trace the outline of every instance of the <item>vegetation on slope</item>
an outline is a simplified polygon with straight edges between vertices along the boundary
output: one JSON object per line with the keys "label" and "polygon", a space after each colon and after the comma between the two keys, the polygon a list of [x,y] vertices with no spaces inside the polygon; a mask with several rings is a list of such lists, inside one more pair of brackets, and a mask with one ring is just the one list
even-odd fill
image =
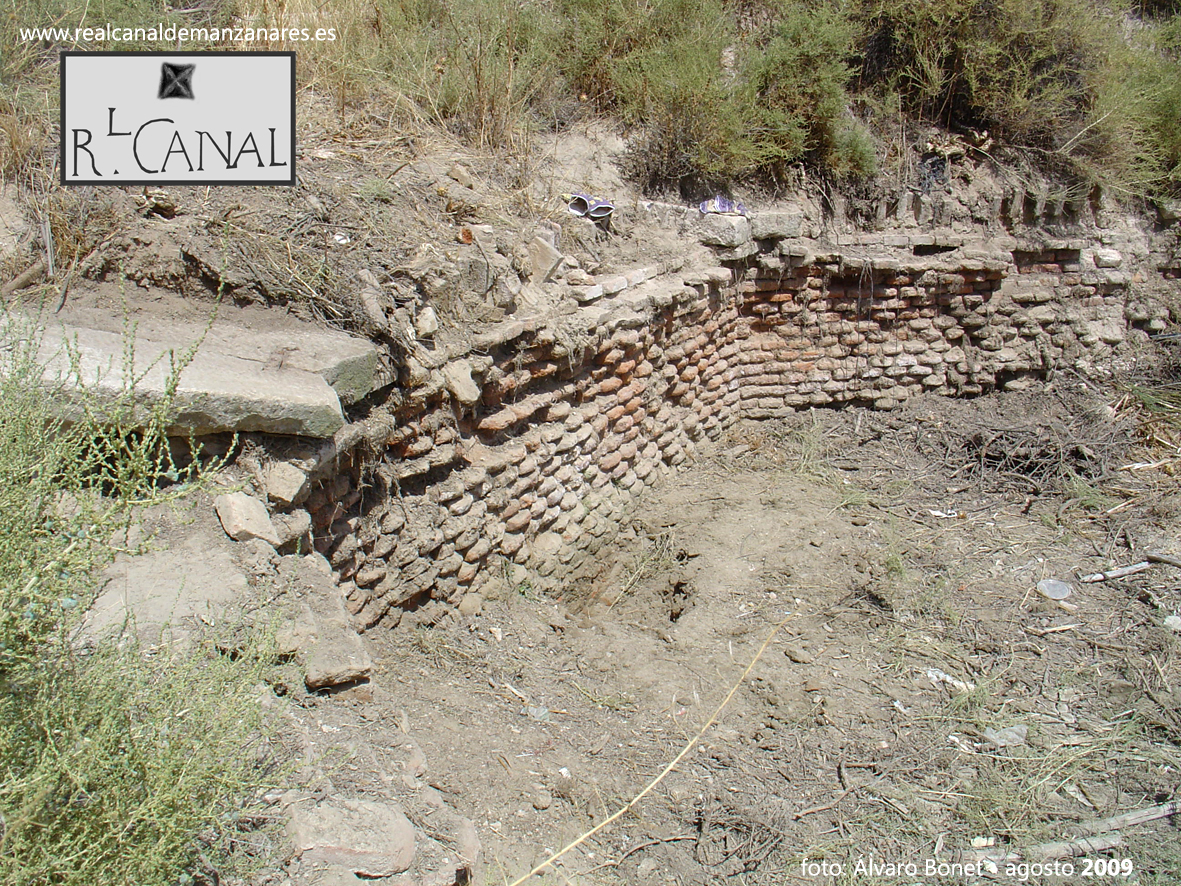
{"label": "vegetation on slope", "polygon": [[1077,0],[834,0],[813,4],[789,0],[621,0],[349,0],[326,7],[302,0],[270,5],[251,0],[223,0],[181,13],[148,0],[40,0],[32,5],[13,0],[0,20],[0,41],[11,47],[0,67],[0,146],[5,174],[12,175],[45,152],[52,129],[56,51],[73,43],[20,41],[19,29],[43,25],[178,23],[189,27],[238,25],[335,27],[335,42],[253,43],[238,48],[296,49],[305,83],[332,95],[343,116],[363,105],[402,122],[415,118],[442,125],[474,143],[522,150],[538,127],[561,127],[592,113],[615,115],[632,128],[632,172],[646,188],[707,189],[744,178],[782,186],[791,170],[802,166],[837,180],[871,177],[898,137],[898,120],[976,135],[976,148],[1014,151],[1060,178],[1100,183],[1129,194],[1181,194],[1181,6],[1174,0],[1145,0],[1133,6]]}
{"label": "vegetation on slope", "polygon": [[0,882],[28,886],[91,886],[98,883],[133,886],[182,882],[226,845],[221,837],[238,825],[237,809],[256,792],[258,780],[270,763],[257,686],[269,659],[252,645],[233,659],[199,643],[142,647],[131,624],[116,637],[80,630],[85,612],[99,591],[97,572],[113,555],[111,538],[130,525],[136,506],[157,498],[161,475],[190,480],[170,462],[162,436],[166,405],[147,417],[147,428],[136,431],[129,400],[67,426],[53,417],[51,392],[43,385],[35,328],[8,322],[0,328],[0,628]]}

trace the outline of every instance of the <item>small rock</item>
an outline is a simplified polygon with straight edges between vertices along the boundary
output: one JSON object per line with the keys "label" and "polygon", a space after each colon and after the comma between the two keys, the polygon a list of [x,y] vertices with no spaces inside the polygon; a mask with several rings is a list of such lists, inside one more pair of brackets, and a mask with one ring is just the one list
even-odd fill
{"label": "small rock", "polygon": [[268,466],[264,474],[264,480],[268,497],[281,505],[287,506],[300,503],[307,498],[309,491],[306,474],[296,466],[288,462],[277,462]]}
{"label": "small rock", "polygon": [[603,297],[604,293],[603,285],[595,284],[587,286],[573,286],[570,291],[574,298],[581,304],[589,303]]}
{"label": "small rock", "polygon": [[429,305],[420,310],[415,319],[415,331],[419,338],[429,338],[435,335],[439,329],[439,324],[437,314],[433,307]]}
{"label": "small rock", "polygon": [[298,509],[289,514],[277,514],[271,517],[271,521],[279,539],[278,549],[284,553],[293,553],[300,549],[300,541],[305,542],[303,554],[311,549],[310,536],[312,528],[311,518],[307,511],[302,509]]}
{"label": "small rock", "polygon": [[484,600],[482,596],[477,593],[468,593],[463,597],[458,606],[459,612],[465,616],[475,616],[481,613]]}
{"label": "small rock", "polygon": [[408,870],[413,862],[416,848],[414,828],[400,808],[393,804],[361,800],[333,798],[319,803],[297,803],[289,807],[287,833],[296,854],[307,864],[337,865],[363,878],[387,877]]}
{"label": "small rock", "polygon": [[1174,631],[1181,633],[1181,616],[1171,615],[1164,619],[1164,625]]}
{"label": "small rock", "polygon": [[480,398],[480,390],[473,380],[471,363],[466,359],[461,359],[448,363],[443,369],[443,375],[447,389],[451,392],[460,403],[469,406],[474,405]]}
{"label": "small rock", "polygon": [[230,537],[237,541],[243,541],[254,538],[260,538],[276,547],[281,543],[263,503],[244,493],[238,492],[216,496],[214,504],[216,511],[223,528]]}
{"label": "small rock", "polygon": [[532,801],[533,808],[539,811],[543,811],[550,808],[553,801],[553,796],[547,791],[544,790],[536,792],[533,796]]}
{"label": "small rock", "polygon": [[801,647],[789,643],[784,649],[785,655],[792,661],[798,664],[809,664],[815,661],[814,656]]}
{"label": "small rock", "polygon": [[1094,251],[1094,261],[1097,268],[1118,268],[1122,263],[1122,256],[1120,252],[1111,248],[1096,248]]}
{"label": "small rock", "polygon": [[530,278],[532,282],[537,283],[546,282],[561,262],[562,255],[553,245],[538,235],[527,244],[527,249],[530,265]]}
{"label": "small rock", "polygon": [[474,188],[475,182],[473,177],[468,169],[459,163],[455,163],[447,173],[449,177],[464,187],[470,188]]}

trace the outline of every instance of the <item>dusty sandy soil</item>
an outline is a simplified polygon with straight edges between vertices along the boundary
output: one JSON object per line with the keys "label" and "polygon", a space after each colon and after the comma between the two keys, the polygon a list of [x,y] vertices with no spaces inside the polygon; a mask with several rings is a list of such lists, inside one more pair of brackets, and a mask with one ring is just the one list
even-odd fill
{"label": "dusty sandy soil", "polygon": [[[1138,460],[1133,429],[1112,419],[1099,399],[1070,389],[956,402],[925,398],[892,415],[858,411],[804,413],[787,423],[744,426],[638,504],[617,553],[593,587],[570,587],[561,601],[535,596],[526,575],[506,570],[510,590],[478,614],[437,628],[372,632],[378,660],[373,695],[306,696],[301,713],[336,791],[399,798],[431,833],[429,800],[472,820],[481,838],[481,882],[510,882],[634,798],[706,724],[778,624],[780,628],[694,750],[628,813],[563,857],[539,883],[973,883],[976,877],[923,875],[925,862],[991,843],[995,851],[1073,837],[1080,825],[1175,798],[1181,778],[1178,636],[1161,623],[1181,608],[1177,569],[1161,564],[1130,578],[1084,585],[1077,576],[1141,559],[1146,551],[1176,554],[1177,487],[1158,472],[1118,470]],[[1131,860],[1126,883],[1174,884],[1181,865],[1177,827],[1166,818],[1129,830],[1124,846],[1100,856]],[[857,860],[919,865],[918,877],[855,875]],[[1064,606],[1040,596],[1035,584],[1046,577],[1069,581],[1075,590]],[[1074,878],[993,877],[990,882],[1080,882],[1078,858]],[[801,868],[804,858],[845,867],[840,877]],[[989,456],[982,428],[1008,440],[1003,456]],[[1086,428],[1093,445],[1075,451],[1073,433]],[[1016,458],[1026,458],[1024,474],[1005,474]]]}

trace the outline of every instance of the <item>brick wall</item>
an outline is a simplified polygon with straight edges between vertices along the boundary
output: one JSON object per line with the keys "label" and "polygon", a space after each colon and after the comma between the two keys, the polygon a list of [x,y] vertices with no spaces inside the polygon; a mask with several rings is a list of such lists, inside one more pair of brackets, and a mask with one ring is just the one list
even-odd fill
{"label": "brick wall", "polygon": [[888,409],[921,392],[974,395],[1000,388],[1015,389],[1067,367],[1087,372],[1110,362],[1132,327],[1162,328],[1161,310],[1128,297],[1133,277],[1080,241],[1050,241],[1015,249],[943,250],[936,244],[901,242],[875,253],[860,245],[838,251],[764,226],[765,240],[727,241],[718,253],[731,261],[691,274],[631,274],[631,286],[548,319],[505,322],[478,337],[465,352],[435,355],[433,367],[416,373],[390,398],[381,435],[343,460],[336,475],[321,481],[307,502],[317,547],[331,558],[358,628],[395,624],[409,611],[417,621],[434,622],[470,595],[504,582],[507,564],[524,564],[540,590],[556,591],[593,578],[602,567],[598,552],[610,543],[636,495],[691,456],[701,440],[715,439],[740,419],[778,417],[803,407],[855,403]]}

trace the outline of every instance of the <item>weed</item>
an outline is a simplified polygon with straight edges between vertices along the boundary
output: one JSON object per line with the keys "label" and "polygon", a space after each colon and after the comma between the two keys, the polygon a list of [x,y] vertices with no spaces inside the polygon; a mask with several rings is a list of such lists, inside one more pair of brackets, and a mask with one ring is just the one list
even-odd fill
{"label": "weed", "polygon": [[613,591],[608,609],[612,608],[621,600],[637,588],[645,581],[657,575],[670,573],[677,565],[677,551],[674,532],[670,530],[649,537],[646,544],[622,573],[618,591]]}
{"label": "weed", "polygon": [[231,658],[198,643],[185,651],[165,645],[151,651],[139,648],[133,629],[120,638],[90,638],[84,654],[76,632],[98,588],[94,575],[113,555],[106,542],[114,529],[129,526],[138,504],[158,499],[161,480],[192,481],[195,467],[182,471],[172,462],[165,435],[178,372],[192,352],[173,365],[167,395],[147,410],[133,406],[134,353],[127,349],[123,392],[101,403],[86,395],[71,401],[72,423],[63,422],[56,411],[64,402],[45,386],[38,329],[9,323],[0,334],[0,630],[0,881],[38,886],[107,883],[172,883],[199,858],[216,858],[221,868],[237,843],[238,809],[272,769],[256,686],[273,656],[261,637]]}
{"label": "weed", "polygon": [[607,695],[600,695],[587,689],[576,682],[572,684],[574,688],[595,706],[616,712],[632,712],[637,710],[636,701],[630,696],[625,694]]}
{"label": "weed", "polygon": [[105,644],[84,658],[62,650],[8,676],[0,704],[0,764],[3,774],[0,802],[7,828],[0,846],[0,881],[33,884],[144,883],[174,882],[199,851],[194,836],[212,825],[216,829],[210,845],[232,836],[237,816],[220,819],[246,797],[258,794],[271,763],[256,687],[270,658],[262,647],[231,659],[202,651],[174,654],[165,647],[149,657],[129,639],[123,645]]}
{"label": "weed", "polygon": [[[650,191],[677,187],[688,198],[752,178],[783,188],[801,163],[832,179],[861,179],[876,173],[878,154],[898,156],[898,145],[879,145],[852,109],[896,108],[910,116],[960,130],[981,129],[1032,157],[1045,168],[1128,192],[1181,191],[1181,18],[1169,7],[1147,11],[1125,35],[1125,11],[1080,0],[956,0],[942,4],[831,2],[810,5],[784,0],[738,3],[715,0],[562,0],[540,5],[502,0],[345,0],[332,8],[336,40],[297,44],[267,43],[252,48],[299,48],[304,85],[331,98],[345,127],[379,118],[391,128],[440,126],[472,145],[505,153],[506,165],[529,154],[536,130],[561,128],[593,111],[613,114],[631,128],[630,169],[635,178]],[[213,4],[185,10],[160,9],[146,1],[37,0],[0,20],[0,44],[15,47],[0,63],[0,172],[15,179],[50,164],[46,145],[53,131],[55,46],[20,39],[20,27],[157,23],[224,28],[231,21],[258,29],[324,23],[322,6],[307,0]],[[210,48],[238,48],[223,29]],[[119,48],[164,49],[164,44],[140,41]]]}
{"label": "weed", "polygon": [[1097,485],[1071,472],[1063,483],[1063,491],[1067,500],[1090,512],[1104,512],[1119,504],[1119,500],[1104,492]]}

